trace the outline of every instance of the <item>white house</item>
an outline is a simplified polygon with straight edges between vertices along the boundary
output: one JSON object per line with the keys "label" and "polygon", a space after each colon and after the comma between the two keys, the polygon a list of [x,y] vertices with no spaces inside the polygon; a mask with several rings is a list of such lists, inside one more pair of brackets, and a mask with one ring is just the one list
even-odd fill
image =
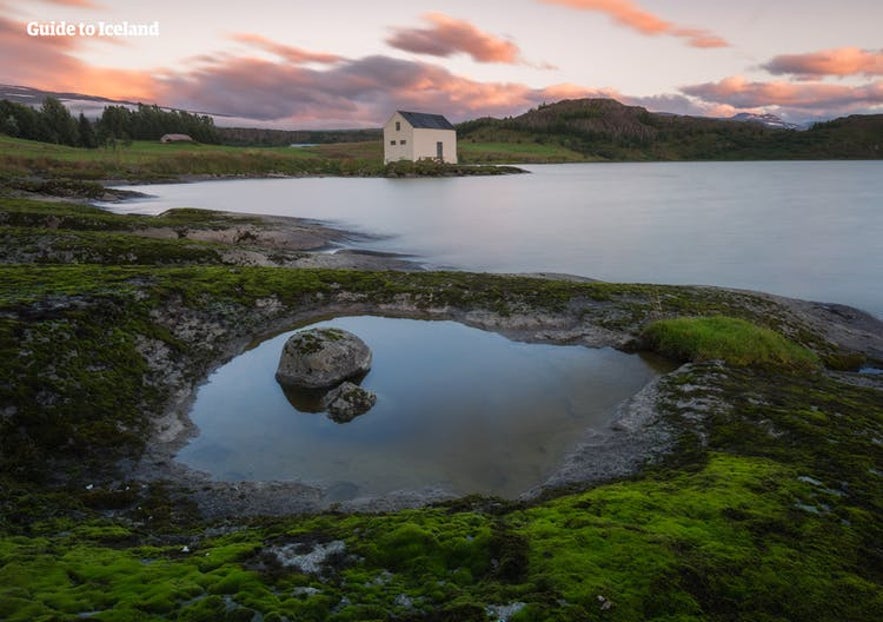
{"label": "white house", "polygon": [[396,111],[384,126],[384,163],[402,160],[416,161],[422,158],[427,158],[449,163],[457,163],[457,144],[456,129],[443,115],[401,111]]}

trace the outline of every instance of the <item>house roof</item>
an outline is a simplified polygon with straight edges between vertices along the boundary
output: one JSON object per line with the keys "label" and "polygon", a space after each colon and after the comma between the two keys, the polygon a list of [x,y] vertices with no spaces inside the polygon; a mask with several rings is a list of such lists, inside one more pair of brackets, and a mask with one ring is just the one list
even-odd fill
{"label": "house roof", "polygon": [[443,115],[425,113],[401,111],[396,111],[400,114],[415,128],[437,129],[448,130],[455,130],[455,128]]}

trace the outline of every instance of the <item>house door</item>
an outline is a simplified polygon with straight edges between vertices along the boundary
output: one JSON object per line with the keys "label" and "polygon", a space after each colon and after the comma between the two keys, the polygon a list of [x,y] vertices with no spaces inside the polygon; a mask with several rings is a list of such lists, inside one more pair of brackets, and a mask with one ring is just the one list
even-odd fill
{"label": "house door", "polygon": [[444,161],[443,152],[443,142],[439,141],[436,143],[437,159],[440,161]]}

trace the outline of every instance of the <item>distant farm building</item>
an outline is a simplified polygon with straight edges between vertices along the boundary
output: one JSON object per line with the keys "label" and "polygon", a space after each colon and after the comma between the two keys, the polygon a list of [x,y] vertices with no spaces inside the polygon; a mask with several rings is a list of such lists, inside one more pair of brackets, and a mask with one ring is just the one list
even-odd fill
{"label": "distant farm building", "polygon": [[193,138],[186,134],[164,134],[160,139],[160,143],[186,142],[193,142]]}
{"label": "distant farm building", "polygon": [[396,111],[384,126],[384,163],[402,160],[415,161],[426,158],[448,163],[457,163],[457,137],[455,128],[443,115],[413,112]]}

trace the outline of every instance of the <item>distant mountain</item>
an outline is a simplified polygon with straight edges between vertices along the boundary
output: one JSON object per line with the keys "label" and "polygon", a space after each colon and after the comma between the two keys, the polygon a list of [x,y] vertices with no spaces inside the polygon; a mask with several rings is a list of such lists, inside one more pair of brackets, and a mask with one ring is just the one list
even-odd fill
{"label": "distant mountain", "polygon": [[782,129],[806,129],[806,126],[802,126],[787,122],[775,115],[769,113],[763,114],[743,113],[739,113],[729,118],[728,120],[740,122],[758,123],[767,127]]}
{"label": "distant mountain", "polygon": [[741,160],[845,158],[874,159],[883,157],[883,115],[859,115],[818,124],[805,131],[774,126],[761,122],[734,122],[734,120],[652,113],[641,107],[624,105],[612,99],[575,99],[541,106],[518,116],[503,119],[483,118],[457,125],[460,141],[476,142],[557,144],[577,152],[591,160],[627,161],[656,160]]}
{"label": "distant mountain", "polygon": [[[48,91],[22,86],[0,84],[0,100],[4,99],[14,102],[39,107],[46,97],[53,97],[59,100],[76,116],[81,112],[88,118],[95,119],[100,116],[106,106],[122,106],[134,109],[140,104],[146,104],[153,105],[153,102],[137,102],[126,100],[119,100],[79,93],[70,92]],[[219,119],[229,118],[224,115],[195,111],[185,111],[193,114],[210,116],[217,123]],[[160,106],[162,110],[169,111],[175,108]]]}
{"label": "distant mountain", "polygon": [[116,105],[125,104],[136,105],[135,102],[116,100],[102,97],[70,92],[47,91],[23,86],[0,84],[0,99],[4,99],[18,103],[35,105],[39,105],[45,97],[50,96],[62,101],[73,102],[77,101],[92,102],[97,102],[107,105]]}

